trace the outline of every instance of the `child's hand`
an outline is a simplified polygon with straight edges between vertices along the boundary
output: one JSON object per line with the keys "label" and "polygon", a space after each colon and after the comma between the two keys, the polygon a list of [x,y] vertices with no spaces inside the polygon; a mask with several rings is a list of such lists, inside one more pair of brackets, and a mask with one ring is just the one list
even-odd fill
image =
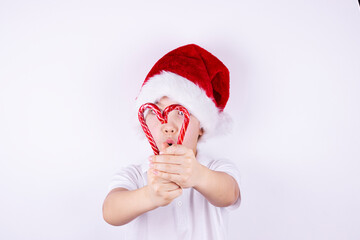
{"label": "child's hand", "polygon": [[188,148],[183,145],[173,145],[164,149],[161,154],[152,156],[150,162],[150,170],[157,176],[161,178],[175,183],[182,188],[186,188],[195,187],[201,180],[202,171],[204,166],[201,165],[196,159],[193,150]]}
{"label": "child's hand", "polygon": [[149,169],[148,174],[147,172],[148,179],[148,183],[147,187],[148,191],[148,195],[155,207],[165,206],[172,202],[172,200],[181,195],[182,194],[182,190],[178,185],[173,182],[163,179],[155,175],[154,175],[153,171]]}

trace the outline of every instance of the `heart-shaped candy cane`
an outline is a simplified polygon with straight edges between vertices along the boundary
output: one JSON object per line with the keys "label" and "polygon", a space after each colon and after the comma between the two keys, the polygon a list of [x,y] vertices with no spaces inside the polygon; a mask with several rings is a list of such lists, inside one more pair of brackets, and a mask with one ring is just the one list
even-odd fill
{"label": "heart-shaped candy cane", "polygon": [[152,103],[145,103],[139,108],[138,115],[139,120],[143,130],[153,150],[155,155],[159,155],[159,150],[151,133],[148,127],[144,118],[144,113],[146,109],[150,109],[154,112],[161,124],[166,124],[168,119],[168,115],[170,111],[177,110],[182,111],[184,114],[184,120],[178,137],[178,141],[177,144],[182,144],[185,133],[189,123],[190,117],[189,113],[186,108],[181,105],[177,104],[174,104],[169,106],[164,109],[163,114],[161,111],[158,106]]}

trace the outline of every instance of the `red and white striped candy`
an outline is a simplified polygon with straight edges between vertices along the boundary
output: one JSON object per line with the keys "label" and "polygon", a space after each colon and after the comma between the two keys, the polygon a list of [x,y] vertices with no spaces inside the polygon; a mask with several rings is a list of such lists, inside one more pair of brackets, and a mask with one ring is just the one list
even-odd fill
{"label": "red and white striped candy", "polygon": [[155,155],[159,155],[159,150],[151,133],[148,127],[144,118],[144,113],[146,109],[152,109],[161,124],[166,124],[168,120],[168,115],[171,111],[175,110],[182,111],[184,114],[184,121],[181,128],[178,138],[178,140],[177,144],[182,144],[185,134],[187,128],[189,123],[190,117],[190,115],[186,108],[181,105],[177,104],[174,104],[169,106],[165,108],[163,112],[162,113],[158,106],[152,103],[145,103],[139,108],[138,115],[139,120],[143,130],[153,150]]}

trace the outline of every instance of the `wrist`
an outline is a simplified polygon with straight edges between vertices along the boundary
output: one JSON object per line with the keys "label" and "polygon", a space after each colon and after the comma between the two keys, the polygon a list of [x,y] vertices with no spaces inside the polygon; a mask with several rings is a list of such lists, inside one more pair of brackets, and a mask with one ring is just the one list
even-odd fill
{"label": "wrist", "polygon": [[145,206],[148,210],[149,211],[156,209],[158,207],[154,202],[151,196],[150,190],[151,192],[149,185],[147,185],[143,187],[143,191]]}
{"label": "wrist", "polygon": [[206,186],[207,181],[208,183],[208,178],[209,172],[210,170],[205,166],[201,164],[200,163],[198,178],[193,187],[195,189],[198,191],[204,187],[202,186]]}

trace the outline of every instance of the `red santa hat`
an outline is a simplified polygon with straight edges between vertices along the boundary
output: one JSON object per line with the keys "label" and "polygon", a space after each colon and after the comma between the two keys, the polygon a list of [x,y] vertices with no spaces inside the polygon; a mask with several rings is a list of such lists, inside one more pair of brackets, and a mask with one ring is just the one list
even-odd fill
{"label": "red santa hat", "polygon": [[202,48],[194,44],[190,44],[178,48],[168,53],[158,60],[148,74],[142,86],[136,101],[137,110],[143,104],[149,102],[153,103],[161,99],[161,97],[166,96],[177,102],[187,108],[189,112],[199,120],[202,128],[204,129],[204,133],[201,139],[205,139],[212,135],[226,131],[231,121],[230,117],[224,113],[224,109],[229,98],[229,72],[225,65],[217,58],[209,52]]}

